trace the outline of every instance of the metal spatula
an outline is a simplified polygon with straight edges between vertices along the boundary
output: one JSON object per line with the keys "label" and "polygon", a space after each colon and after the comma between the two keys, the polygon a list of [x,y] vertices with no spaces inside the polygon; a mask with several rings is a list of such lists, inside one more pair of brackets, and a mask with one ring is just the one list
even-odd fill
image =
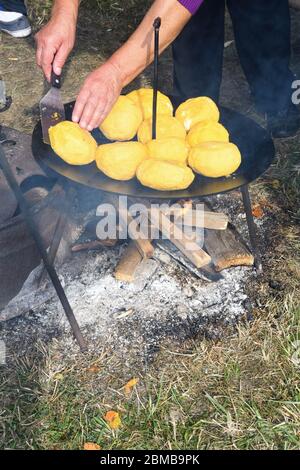
{"label": "metal spatula", "polygon": [[42,128],[43,136],[43,140],[45,144],[50,144],[49,133],[49,128],[65,120],[65,112],[60,90],[61,86],[61,77],[57,75],[52,71],[51,76],[51,87],[48,92],[40,102],[40,112]]}

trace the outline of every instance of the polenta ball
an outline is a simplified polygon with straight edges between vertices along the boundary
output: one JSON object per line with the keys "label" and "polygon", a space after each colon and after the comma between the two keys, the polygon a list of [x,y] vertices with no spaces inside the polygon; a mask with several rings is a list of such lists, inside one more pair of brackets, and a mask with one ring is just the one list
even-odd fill
{"label": "polenta ball", "polygon": [[147,143],[147,146],[149,157],[160,160],[170,161],[186,164],[188,156],[189,151],[189,147],[185,140],[174,137],[168,137],[170,138],[165,138],[153,140]]}
{"label": "polenta ball", "polygon": [[194,147],[204,142],[212,141],[219,142],[217,141],[224,142],[229,142],[229,133],[224,126],[217,122],[211,121],[204,121],[196,124],[192,127],[188,134],[187,139],[188,144],[192,147]]}
{"label": "polenta ball", "polygon": [[184,126],[188,132],[193,126],[199,122],[206,121],[213,121],[218,122],[220,118],[220,114],[219,110],[217,106],[211,98],[207,97],[200,97],[196,98],[193,98],[186,101],[179,106],[176,112],[175,116]]}
{"label": "polenta ball", "polygon": [[136,175],[141,184],[145,186],[156,190],[165,191],[182,190],[188,188],[196,177],[190,168],[183,164],[176,163],[154,159],[147,159],[139,166]]}
{"label": "polenta ball", "polygon": [[89,132],[81,128],[79,124],[68,121],[64,121],[57,124],[49,129],[49,135],[51,147],[58,156],[70,165],[84,165],[92,163],[95,159],[97,144],[95,140]]}
{"label": "polenta ball", "polygon": [[138,167],[148,156],[146,147],[142,144],[138,142],[115,142],[115,143],[100,145],[96,152],[96,162],[97,166],[104,174],[113,179],[123,181],[132,179],[135,175]]}
{"label": "polenta ball", "polygon": [[[156,137],[159,139],[173,137],[181,139],[186,139],[186,132],[184,127],[178,120],[171,116],[161,115],[157,115]],[[139,128],[138,133],[138,139],[141,143],[145,144],[152,140],[152,119],[148,119],[143,122]]]}
{"label": "polenta ball", "polygon": [[228,176],[235,172],[239,167],[241,163],[241,155],[237,146],[232,143],[212,142],[205,142],[191,149],[189,155],[189,160],[188,158],[189,165],[194,171],[207,177],[216,178]]}
{"label": "polenta ball", "polygon": [[116,141],[128,141],[132,139],[136,136],[139,127],[143,120],[142,110],[131,100],[125,96],[120,96],[113,108],[106,118],[99,127],[101,131],[109,140]]}
{"label": "polenta ball", "polygon": [[[153,89],[141,88],[130,93],[126,96],[129,98],[136,104],[139,106],[143,114],[143,118],[144,120],[152,118],[153,106]],[[161,114],[166,115],[173,116],[173,106],[169,98],[165,95],[158,91],[157,102],[157,114]]]}

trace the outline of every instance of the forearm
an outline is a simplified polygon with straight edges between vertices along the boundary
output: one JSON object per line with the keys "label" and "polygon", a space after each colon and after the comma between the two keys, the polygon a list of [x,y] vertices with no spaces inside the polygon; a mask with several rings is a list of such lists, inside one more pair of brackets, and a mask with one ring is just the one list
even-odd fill
{"label": "forearm", "polygon": [[77,22],[80,0],[55,0],[53,4],[52,13],[52,19],[63,16],[66,17],[70,18],[71,21]]}
{"label": "forearm", "polygon": [[123,86],[127,85],[153,61],[154,55],[153,24],[155,18],[159,17],[163,20],[160,32],[160,53],[164,51],[174,40],[191,17],[191,13],[176,0],[156,0],[137,29],[125,44],[115,52],[108,62],[118,69],[121,75]]}

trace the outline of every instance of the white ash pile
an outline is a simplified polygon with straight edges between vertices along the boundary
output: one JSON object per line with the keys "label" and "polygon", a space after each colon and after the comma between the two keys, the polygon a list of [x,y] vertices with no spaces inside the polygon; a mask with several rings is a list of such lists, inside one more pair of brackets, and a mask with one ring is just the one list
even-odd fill
{"label": "white ash pile", "polygon": [[[104,248],[100,251],[78,253],[65,263],[58,271],[79,324],[91,347],[95,344],[101,342],[112,349],[116,349],[125,357],[132,354],[149,359],[165,339],[170,338],[177,340],[193,337],[200,333],[213,338],[218,337],[220,328],[235,324],[247,314],[245,286],[248,278],[254,273],[251,268],[233,268],[222,273],[224,278],[217,282],[209,282],[195,277],[185,271],[165,253],[157,248],[155,258],[149,261],[148,274],[129,285],[114,279],[114,270],[124,246],[118,246],[114,248]],[[51,286],[47,290],[47,300],[44,289],[36,295],[41,295],[40,302],[36,299],[38,306],[25,315],[2,324],[0,335],[12,351],[23,354],[39,339],[47,341],[54,337],[60,338],[61,347],[67,354],[78,349],[72,338],[66,318]],[[49,300],[49,291],[52,295]]]}

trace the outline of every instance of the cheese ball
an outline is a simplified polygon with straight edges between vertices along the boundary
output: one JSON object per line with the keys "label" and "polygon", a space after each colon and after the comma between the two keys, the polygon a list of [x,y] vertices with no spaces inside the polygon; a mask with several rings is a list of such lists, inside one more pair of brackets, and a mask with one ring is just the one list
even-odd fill
{"label": "cheese ball", "polygon": [[189,151],[189,147],[185,140],[173,137],[152,140],[145,145],[147,145],[148,153],[149,157],[160,160],[171,161],[186,164],[188,156]]}
{"label": "cheese ball", "polygon": [[[173,137],[181,139],[186,139],[186,132],[183,125],[179,121],[173,117],[164,115],[157,115],[157,123],[156,138],[159,139]],[[148,119],[143,122],[139,128],[138,133],[138,139],[141,143],[145,144],[152,140],[152,119]]]}
{"label": "cheese ball", "polygon": [[200,97],[196,98],[193,98],[186,101],[179,106],[175,114],[175,116],[184,126],[188,132],[193,126],[199,122],[206,121],[211,121],[218,122],[220,118],[220,113],[218,108],[214,101],[208,97]]}
{"label": "cheese ball", "polygon": [[165,191],[182,190],[188,188],[196,177],[190,168],[183,164],[176,163],[154,159],[147,159],[139,166],[136,175],[141,184],[145,186],[156,190]]}
{"label": "cheese ball", "polygon": [[219,123],[212,121],[204,121],[196,124],[192,127],[188,134],[187,139],[188,144],[192,147],[195,147],[200,144],[204,142],[215,141],[225,142],[229,142],[229,133],[224,126]]}
{"label": "cheese ball", "polygon": [[231,143],[213,142],[205,142],[190,150],[188,162],[190,167],[197,173],[207,177],[216,178],[228,176],[235,172],[239,167],[241,163],[241,155],[237,146]]}
{"label": "cheese ball", "polygon": [[71,165],[84,165],[92,163],[95,159],[97,144],[95,140],[89,132],[81,128],[79,124],[68,121],[63,121],[52,127],[50,127],[49,132],[50,144],[55,153],[66,162]]}
{"label": "cheese ball", "polygon": [[[125,95],[129,98],[136,104],[139,106],[143,114],[143,118],[144,120],[152,118],[153,106],[153,89],[147,88],[142,88]],[[157,104],[157,113],[165,115],[173,116],[173,106],[169,98],[165,95],[158,91]]]}
{"label": "cheese ball", "polygon": [[138,167],[148,156],[146,147],[142,144],[138,142],[115,142],[115,143],[100,145],[96,152],[96,162],[97,166],[104,174],[113,179],[123,181],[132,179],[135,175]]}
{"label": "cheese ball", "polygon": [[140,107],[131,100],[125,96],[120,96],[113,108],[106,118],[100,126],[100,130],[105,136],[107,138],[112,141],[128,141],[132,139],[136,136],[139,127],[144,119]]}

